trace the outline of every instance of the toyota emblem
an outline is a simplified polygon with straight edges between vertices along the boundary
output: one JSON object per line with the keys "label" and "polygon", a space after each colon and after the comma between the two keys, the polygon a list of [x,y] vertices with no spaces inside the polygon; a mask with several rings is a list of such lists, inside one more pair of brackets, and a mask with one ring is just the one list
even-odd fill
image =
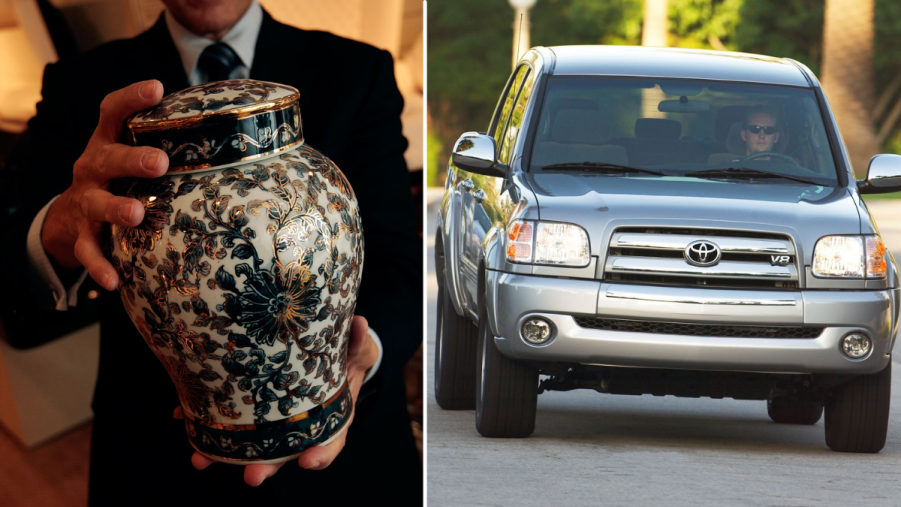
{"label": "toyota emblem", "polygon": [[721,250],[715,243],[703,240],[699,240],[688,244],[684,251],[684,258],[689,264],[702,267],[712,266],[718,263],[721,257]]}

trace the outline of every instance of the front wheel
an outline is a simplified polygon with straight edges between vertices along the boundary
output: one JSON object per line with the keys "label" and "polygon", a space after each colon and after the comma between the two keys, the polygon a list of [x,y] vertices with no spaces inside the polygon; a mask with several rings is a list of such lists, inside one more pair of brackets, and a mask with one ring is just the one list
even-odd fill
{"label": "front wheel", "polygon": [[484,304],[480,304],[478,336],[476,407],[476,427],[478,432],[485,437],[522,438],[530,436],[534,432],[537,404],[538,370],[528,365],[502,355],[496,347],[494,336],[491,332]]}
{"label": "front wheel", "polygon": [[[457,315],[450,298],[449,287],[439,281],[436,331],[434,380],[436,401],[441,408],[447,410],[470,410],[475,408],[476,348],[477,327],[466,318]],[[443,255],[439,260],[438,269],[443,268]]]}
{"label": "front wheel", "polygon": [[826,443],[831,450],[843,452],[876,453],[884,447],[887,435],[891,390],[891,373],[892,365],[890,361],[886,368],[876,374],[862,375],[832,389],[831,394],[825,405],[825,429]]}

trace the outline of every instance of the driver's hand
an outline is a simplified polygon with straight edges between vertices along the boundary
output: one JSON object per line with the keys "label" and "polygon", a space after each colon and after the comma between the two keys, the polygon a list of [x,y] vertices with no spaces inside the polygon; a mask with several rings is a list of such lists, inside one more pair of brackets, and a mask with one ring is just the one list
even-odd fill
{"label": "driver's hand", "polygon": [[[378,349],[368,332],[368,323],[364,317],[355,316],[351,322],[351,334],[348,349],[348,365],[347,380],[353,399],[356,400],[367,372],[378,359]],[[344,447],[347,435],[354,417],[353,412],[346,424],[345,430],[329,444],[316,446],[307,449],[299,455],[297,462],[301,468],[312,470],[320,470],[328,467]],[[273,475],[288,462],[277,464],[253,464],[245,466],[244,479],[249,486],[259,486],[266,479]],[[192,457],[192,465],[200,471],[216,462],[196,451]],[[179,419],[183,418],[182,407],[177,407],[173,416]]]}
{"label": "driver's hand", "polygon": [[132,114],[159,103],[163,95],[163,86],[159,81],[151,80],[137,83],[111,93],[105,97],[100,106],[100,118],[96,129],[82,155],[74,164],[72,185],[50,206],[41,233],[42,243],[49,257],[60,267],[67,270],[74,270],[84,266],[95,281],[108,290],[116,289],[118,282],[117,272],[104,255],[100,245],[100,235],[106,223],[111,223],[126,227],[136,227],[144,219],[144,208],[139,200],[111,195],[109,191],[110,181],[119,178],[132,177],[153,178],[162,176],[168,168],[168,157],[162,150],[149,147],[129,147],[118,142],[123,122]]}

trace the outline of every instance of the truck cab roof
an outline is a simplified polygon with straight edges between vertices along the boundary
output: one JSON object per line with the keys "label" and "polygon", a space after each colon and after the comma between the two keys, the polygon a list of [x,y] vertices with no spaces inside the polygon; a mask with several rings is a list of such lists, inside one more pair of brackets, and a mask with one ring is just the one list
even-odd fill
{"label": "truck cab roof", "polygon": [[556,46],[543,49],[551,52],[554,63],[549,69],[549,75],[591,75],[656,77],[721,80],[803,87],[819,87],[816,77],[803,65],[793,60],[745,53],[675,48],[658,48],[623,46]]}

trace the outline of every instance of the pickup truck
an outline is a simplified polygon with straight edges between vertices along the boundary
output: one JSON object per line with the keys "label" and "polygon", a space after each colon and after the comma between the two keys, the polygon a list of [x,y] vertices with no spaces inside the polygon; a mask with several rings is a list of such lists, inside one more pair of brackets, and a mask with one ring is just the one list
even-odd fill
{"label": "pickup truck", "polygon": [[828,101],[815,75],[798,61],[749,54],[678,49],[587,46],[531,48],[515,66],[485,133],[465,132],[454,145],[438,217],[435,250],[439,290],[434,394],[442,409],[475,409],[477,432],[487,437],[526,437],[533,433],[539,393],[588,388],[602,393],[763,400],[774,423],[815,425],[825,414],[825,444],[834,451],[876,453],[884,447],[888,425],[893,347],[899,321],[899,274],[860,195],[901,190],[901,155],[873,156],[865,180],[856,180]]}

